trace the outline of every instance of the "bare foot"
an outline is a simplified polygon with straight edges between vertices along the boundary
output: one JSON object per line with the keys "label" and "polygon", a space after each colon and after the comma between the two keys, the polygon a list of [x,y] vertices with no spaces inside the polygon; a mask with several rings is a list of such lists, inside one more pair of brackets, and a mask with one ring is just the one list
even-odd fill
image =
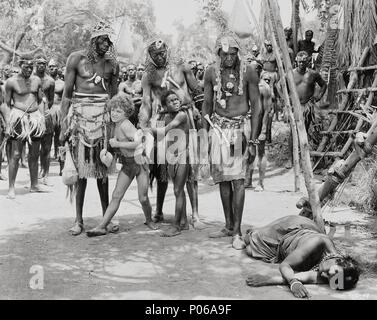
{"label": "bare foot", "polygon": [[7,181],[7,178],[4,174],[0,173],[0,181]]}
{"label": "bare foot", "polygon": [[161,236],[162,237],[174,237],[180,235],[181,233],[180,229],[176,227],[170,227],[170,228],[164,231],[162,231]]}
{"label": "bare foot", "polygon": [[198,219],[193,219],[192,222],[192,224],[195,230],[203,230],[207,228],[207,226],[202,222]]}
{"label": "bare foot", "polygon": [[184,231],[188,231],[189,229],[189,223],[187,222],[185,223],[180,225],[180,229]]}
{"label": "bare foot", "polygon": [[8,193],[6,198],[12,200],[14,200],[16,198],[15,194],[15,190],[13,189],[9,189]]}
{"label": "bare foot", "polygon": [[105,228],[94,228],[94,229],[87,231],[86,234],[88,237],[95,237],[107,235],[107,229]]}
{"label": "bare foot", "polygon": [[233,233],[232,231],[225,228],[217,232],[213,233],[212,232],[209,236],[209,238],[217,238],[230,237],[234,234]]}
{"label": "bare foot", "polygon": [[257,192],[263,192],[264,191],[264,187],[260,185],[258,185],[255,189],[254,191]]}
{"label": "bare foot", "polygon": [[242,250],[246,248],[246,245],[244,241],[240,235],[235,235],[232,240],[232,247],[237,250]]}
{"label": "bare foot", "polygon": [[107,228],[108,232],[112,233],[116,233],[119,232],[120,228],[119,223],[115,223],[111,222],[107,225],[106,230]]}
{"label": "bare foot", "polygon": [[54,185],[50,183],[49,182],[49,181],[47,177],[43,177],[45,178],[42,178],[42,182],[40,182],[44,185],[51,187]]}
{"label": "bare foot", "polygon": [[145,222],[144,225],[146,225],[149,229],[154,230],[154,231],[159,229],[159,228],[154,222],[150,221],[151,222]]}
{"label": "bare foot", "polygon": [[77,236],[81,234],[83,232],[84,228],[83,224],[82,223],[78,223],[76,222],[74,226],[69,230],[69,233],[73,236]]}
{"label": "bare foot", "polygon": [[35,185],[37,186],[32,186],[30,189],[30,193],[44,193],[49,192],[49,191],[45,189],[45,188],[40,185]]}
{"label": "bare foot", "polygon": [[153,222],[155,223],[159,223],[164,221],[164,217],[163,214],[155,214],[153,217]]}
{"label": "bare foot", "polygon": [[252,184],[247,184],[246,186],[245,184],[245,189],[255,189]]}

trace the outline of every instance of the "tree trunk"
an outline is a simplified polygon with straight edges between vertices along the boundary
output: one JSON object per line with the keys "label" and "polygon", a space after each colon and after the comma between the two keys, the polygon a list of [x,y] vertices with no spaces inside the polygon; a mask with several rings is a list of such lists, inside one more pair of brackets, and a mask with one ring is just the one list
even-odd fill
{"label": "tree trunk", "polygon": [[296,56],[298,52],[298,35],[300,28],[301,23],[300,18],[300,0],[291,0],[292,4],[292,14],[291,25],[293,33],[294,52],[294,56]]}

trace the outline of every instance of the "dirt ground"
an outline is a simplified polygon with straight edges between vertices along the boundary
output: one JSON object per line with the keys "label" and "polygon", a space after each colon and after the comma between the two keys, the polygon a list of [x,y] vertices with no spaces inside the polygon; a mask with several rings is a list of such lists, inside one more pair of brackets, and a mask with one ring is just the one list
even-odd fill
{"label": "dirt ground", "polygon": [[[66,198],[66,191],[58,174],[58,165],[53,161],[51,171],[51,193],[33,194],[28,193],[29,178],[27,169],[20,169],[17,179],[17,200],[6,200],[8,183],[0,180],[0,299],[175,299],[236,299],[245,300],[258,299],[295,299],[286,287],[249,288],[245,283],[247,274],[277,272],[277,267],[252,260],[245,252],[232,249],[230,239],[213,240],[208,238],[208,234],[221,228],[224,220],[218,187],[200,184],[199,208],[201,216],[208,225],[207,230],[197,231],[191,229],[172,239],[161,238],[157,232],[148,231],[144,225],[142,210],[138,202],[136,184],[132,185],[121,205],[117,217],[120,221],[121,229],[119,233],[97,238],[89,238],[84,234],[77,237],[70,236],[68,232],[74,221],[74,208]],[[327,216],[339,223],[335,237],[336,243],[344,249],[368,262],[368,272],[363,275],[356,289],[348,292],[335,292],[324,286],[308,286],[313,299],[377,299],[376,260],[376,241],[369,226],[375,225],[374,220],[347,207],[333,209]],[[285,215],[298,214],[295,204],[303,193],[293,193],[293,172],[282,168],[270,168],[265,182],[266,190],[263,194],[247,190],[244,214],[243,232],[252,225],[261,226]],[[92,228],[101,218],[100,206],[94,181],[89,181],[86,198],[84,215],[86,228]],[[43,267],[43,290],[32,289],[29,283],[33,276],[33,266]],[[165,215],[171,219],[174,212],[174,196],[170,185],[164,207]],[[346,233],[342,224],[352,221],[350,234]],[[114,187],[116,176],[110,178],[110,191]],[[150,196],[154,208],[155,202],[155,191]]]}

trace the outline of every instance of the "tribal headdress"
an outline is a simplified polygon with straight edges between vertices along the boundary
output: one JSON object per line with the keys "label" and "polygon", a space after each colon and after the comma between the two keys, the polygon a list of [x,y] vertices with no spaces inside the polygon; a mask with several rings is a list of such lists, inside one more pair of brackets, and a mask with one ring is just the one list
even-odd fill
{"label": "tribal headdress", "polygon": [[114,36],[114,31],[109,24],[104,21],[99,21],[93,28],[91,32],[90,44],[87,52],[87,56],[90,63],[96,63],[98,58],[97,47],[97,41],[98,37],[103,36],[108,36],[110,42],[110,46],[108,51],[105,55],[105,60],[110,60],[113,68],[113,72],[115,75],[118,66],[117,57],[113,42]]}
{"label": "tribal headdress", "polygon": [[169,63],[170,57],[170,51],[169,47],[165,41],[160,38],[156,36],[147,41],[146,44],[146,50],[145,71],[149,80],[154,82],[154,80],[157,76],[156,70],[159,69],[156,64],[153,60],[151,56],[150,51],[157,50],[163,48],[165,48],[167,52],[166,62],[163,68],[167,68]]}
{"label": "tribal headdress", "polygon": [[57,62],[53,59],[50,59],[49,64],[48,62],[48,66],[58,66]]}
{"label": "tribal headdress", "polygon": [[215,48],[215,54],[217,55],[216,72],[217,101],[223,108],[225,104],[222,90],[219,88],[222,88],[222,74],[223,68],[222,63],[220,57],[220,50],[221,48],[226,54],[229,50],[229,48],[234,48],[238,49],[238,62],[236,68],[238,75],[238,95],[243,95],[243,81],[244,73],[247,67],[247,63],[244,62],[242,51],[241,42],[238,36],[234,32],[227,30],[220,34],[216,41]]}

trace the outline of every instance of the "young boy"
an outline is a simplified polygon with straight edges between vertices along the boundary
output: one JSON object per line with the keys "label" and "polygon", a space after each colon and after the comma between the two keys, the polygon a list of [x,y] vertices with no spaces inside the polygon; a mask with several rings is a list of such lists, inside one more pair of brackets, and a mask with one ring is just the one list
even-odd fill
{"label": "young boy", "polygon": [[167,113],[164,119],[166,127],[152,128],[152,132],[157,135],[157,139],[163,136],[166,140],[166,161],[168,168],[168,173],[173,182],[174,188],[174,194],[176,199],[175,212],[175,217],[172,226],[161,234],[162,237],[173,237],[181,234],[181,230],[188,230],[189,226],[187,218],[186,207],[186,197],[184,188],[188,178],[189,170],[188,140],[189,136],[189,120],[186,112],[181,109],[181,103],[174,91],[169,90],[161,96],[161,104],[166,108]]}
{"label": "young boy", "polygon": [[156,225],[152,222],[151,211],[151,205],[148,197],[149,175],[147,165],[143,164],[142,145],[142,137],[129,119],[134,114],[134,107],[133,103],[127,95],[117,95],[110,100],[109,105],[111,112],[111,119],[116,124],[115,131],[115,137],[109,140],[111,147],[120,149],[122,155],[121,159],[123,166],[119,173],[116,185],[112,195],[112,199],[100,224],[95,228],[87,232],[88,237],[102,236],[107,234],[107,227],[113,217],[119,208],[120,203],[133,180],[136,178],[138,187],[138,195],[146,220],[145,224],[152,230],[157,230]]}

